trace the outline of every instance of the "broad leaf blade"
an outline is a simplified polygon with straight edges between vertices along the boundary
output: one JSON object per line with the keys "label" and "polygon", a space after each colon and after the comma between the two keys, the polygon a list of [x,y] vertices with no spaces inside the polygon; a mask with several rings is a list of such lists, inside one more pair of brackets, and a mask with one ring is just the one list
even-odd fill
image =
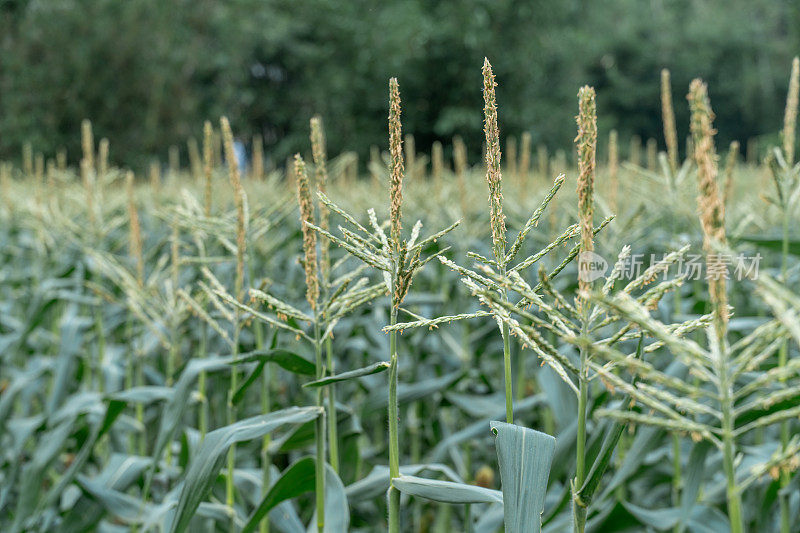
{"label": "broad leaf blade", "polygon": [[331,376],[310,382],[303,385],[305,387],[319,387],[329,385],[337,382],[344,381],[375,374],[385,371],[390,367],[390,363],[386,362],[379,362],[369,366]]}
{"label": "broad leaf blade", "polygon": [[503,492],[505,529],[507,533],[537,533],[541,531],[542,514],[551,464],[555,449],[555,439],[551,436],[520,426],[499,422],[492,422],[491,427],[496,437],[496,445]]}
{"label": "broad leaf blade", "polygon": [[257,529],[260,522],[272,509],[282,502],[296,497],[306,492],[313,491],[315,487],[315,462],[313,457],[305,457],[295,462],[285,470],[263,498],[242,529],[242,533],[248,533]]}
{"label": "broad leaf blade", "polygon": [[420,477],[400,475],[402,476],[392,479],[392,485],[402,493],[440,502],[461,504],[472,503],[503,503],[503,497],[502,492],[469,484],[429,479]]}
{"label": "broad leaf blade", "polygon": [[228,450],[232,444],[263,437],[284,424],[299,424],[315,418],[321,414],[321,408],[313,407],[293,407],[287,409],[243,420],[211,432],[206,437],[189,467],[181,493],[176,512],[169,531],[176,532],[185,531],[198,507],[213,485],[219,472],[222,467]]}

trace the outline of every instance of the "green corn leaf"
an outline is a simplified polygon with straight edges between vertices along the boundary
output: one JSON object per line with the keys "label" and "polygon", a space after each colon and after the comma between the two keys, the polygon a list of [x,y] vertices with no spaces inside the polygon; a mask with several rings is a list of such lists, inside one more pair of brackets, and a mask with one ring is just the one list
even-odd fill
{"label": "green corn leaf", "polygon": [[15,375],[7,389],[0,396],[0,428],[4,427],[7,420],[11,413],[18,394],[35,382],[44,374],[48,367],[44,366],[40,366],[25,372]]}
{"label": "green corn leaf", "polygon": [[[390,473],[388,467],[381,465],[376,465],[367,476],[353,483],[346,488],[346,493],[348,500],[355,503],[377,497],[386,493],[390,485]],[[424,472],[435,472],[444,476],[455,482],[463,482],[456,472],[444,464],[432,463],[426,464],[404,465],[400,467],[400,472],[401,476],[413,476],[418,475]]]}
{"label": "green corn leaf", "polygon": [[258,378],[262,373],[266,364],[265,362],[259,362],[242,383],[235,392],[231,400],[234,405],[238,405],[245,396],[245,394],[248,389]]}
{"label": "green corn leaf", "polygon": [[74,421],[69,420],[40,435],[42,445],[36,448],[31,461],[22,468],[22,482],[15,512],[15,522],[11,530],[18,531],[22,530],[26,519],[33,514],[37,502],[40,498],[41,482],[41,477],[63,447],[73,428]]}
{"label": "green corn leaf", "polygon": [[296,353],[280,349],[271,349],[269,350],[258,350],[241,355],[240,358],[256,358],[259,362],[258,364],[239,387],[236,391],[232,399],[234,404],[238,404],[243,398],[247,390],[257,379],[263,371],[264,367],[267,363],[275,363],[283,369],[295,374],[302,375],[314,375],[316,371],[314,364]]}
{"label": "green corn leaf", "polygon": [[305,457],[295,462],[285,470],[263,498],[242,529],[242,533],[247,533],[255,531],[261,521],[271,510],[282,502],[296,497],[304,493],[313,491],[315,487],[315,461],[313,457]]}
{"label": "green corn leaf", "polygon": [[23,481],[22,494],[18,502],[13,531],[19,531],[28,527],[24,525],[29,521],[35,523],[47,507],[54,504],[90,457],[92,451],[99,438],[106,434],[125,407],[125,403],[120,401],[112,400],[106,403],[103,416],[99,421],[91,425],[89,431],[73,461],[43,497],[39,497],[39,491],[41,487],[41,476],[59,451],[60,452],[69,433],[64,431],[73,429],[74,419],[63,422],[57,429],[51,442],[48,437],[43,437],[46,445],[37,449],[33,462],[29,463],[24,471],[25,477]]}
{"label": "green corn leaf", "polygon": [[[330,465],[325,463],[325,525],[323,533],[336,533],[348,531],[350,518],[348,501],[345,488],[340,478]],[[316,525],[316,509],[310,522],[312,530],[315,523]]]}
{"label": "green corn leaf", "polygon": [[419,497],[438,502],[459,504],[474,503],[503,503],[503,493],[499,491],[462,483],[429,479],[415,476],[402,476],[392,479],[391,484],[404,494]]}
{"label": "green corn leaf", "polygon": [[369,366],[335,375],[310,382],[303,385],[305,387],[319,387],[328,385],[339,382],[379,373],[387,370],[390,366],[390,362],[379,362]]}
{"label": "green corn leaf", "polygon": [[496,421],[491,423],[491,428],[496,437],[495,443],[498,459],[503,492],[505,529],[507,533],[538,533],[541,529],[542,516],[550,469],[555,449],[555,440],[552,436],[519,426]]}
{"label": "green corn leaf", "polygon": [[[101,472],[95,477],[90,479],[80,474],[76,476],[75,483],[85,492],[80,498],[65,514],[60,530],[66,533],[78,533],[90,530],[94,530],[106,512],[102,501],[94,497],[84,484],[89,483],[104,490],[124,491],[139,479],[151,462],[149,458],[117,454],[113,454]],[[142,504],[138,499],[131,497],[138,511]],[[109,511],[113,516],[118,516],[117,509]]]}
{"label": "green corn leaf", "polygon": [[673,507],[661,509],[647,509],[628,502],[623,502],[624,508],[642,524],[657,531],[669,531],[680,525],[685,520],[689,531],[701,533],[726,533],[730,531],[730,525],[727,517],[715,509],[704,505],[696,505],[688,516],[684,515],[684,510],[679,507]]}
{"label": "green corn leaf", "polygon": [[265,436],[281,426],[299,424],[314,419],[323,412],[321,408],[313,407],[292,407],[283,410],[246,419],[210,432],[203,441],[188,469],[175,514],[170,527],[171,532],[181,532],[186,530],[196,510],[213,485],[224,462],[228,449],[235,443],[251,440]]}
{"label": "green corn leaf", "polygon": [[173,395],[173,389],[167,387],[155,386],[141,386],[131,388],[120,392],[111,394],[109,397],[116,400],[122,401],[129,404],[148,404],[160,401],[165,401],[171,399]]}
{"label": "green corn leaf", "polygon": [[[755,245],[759,247],[777,252],[781,252],[783,244],[782,238],[778,236],[774,237],[768,237],[752,235],[748,236],[743,236],[733,239],[737,242],[741,242]],[[790,238],[788,242],[788,250],[791,255],[800,255],[800,241],[796,238]]]}
{"label": "green corn leaf", "polygon": [[702,441],[693,445],[689,458],[686,470],[686,478],[683,484],[680,496],[681,498],[681,510],[680,531],[683,531],[687,517],[689,517],[696,503],[704,477],[706,457],[711,448],[710,442]]}

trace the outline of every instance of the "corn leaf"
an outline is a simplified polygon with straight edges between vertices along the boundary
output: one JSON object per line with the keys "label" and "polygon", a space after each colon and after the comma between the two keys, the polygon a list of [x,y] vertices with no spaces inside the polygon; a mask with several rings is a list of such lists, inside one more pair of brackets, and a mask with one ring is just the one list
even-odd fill
{"label": "corn leaf", "polygon": [[542,516],[550,469],[555,449],[555,439],[551,436],[520,426],[499,422],[491,422],[491,428],[496,437],[495,443],[498,459],[503,492],[505,529],[507,533],[537,533],[541,530]]}

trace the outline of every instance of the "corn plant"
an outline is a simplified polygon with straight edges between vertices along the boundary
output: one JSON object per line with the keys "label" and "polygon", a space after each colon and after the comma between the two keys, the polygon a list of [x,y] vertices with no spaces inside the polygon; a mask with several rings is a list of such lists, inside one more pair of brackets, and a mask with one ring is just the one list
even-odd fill
{"label": "corn plant", "polygon": [[[315,403],[318,408],[323,409],[323,393],[336,383],[384,371],[389,367],[388,363],[380,362],[358,369],[334,375],[331,362],[332,354],[328,354],[328,365],[324,362],[322,352],[332,335],[337,322],[360,306],[385,293],[386,289],[383,283],[369,284],[369,280],[362,276],[363,268],[357,268],[324,283],[324,289],[320,291],[320,272],[334,273],[343,266],[344,260],[333,265],[327,264],[327,257],[321,261],[317,256],[316,234],[313,230],[315,219],[308,178],[304,162],[298,154],[295,160],[295,176],[304,231],[304,267],[306,279],[306,300],[312,313],[306,312],[256,287],[249,290],[250,300],[270,307],[271,312],[262,311],[250,304],[239,301],[219,284],[215,284],[214,294],[226,304],[245,313],[247,318],[292,333],[310,344],[314,353],[313,374],[315,379],[304,386],[315,390]],[[335,474],[335,469],[331,469],[333,474],[326,472],[326,462],[333,462],[333,456],[326,456],[326,417],[319,416],[316,423],[315,490],[317,501],[317,527],[321,532],[325,527],[325,503],[326,479]],[[247,525],[258,523],[274,505],[271,493],[267,493],[249,521]],[[337,419],[335,405],[332,401],[327,404],[329,425],[335,424]],[[234,397],[240,398],[245,390],[257,377],[257,373],[250,375]],[[311,333],[306,332],[297,322],[309,324]],[[338,516],[333,518],[341,523],[346,517]],[[335,431],[327,434],[335,436]]]}
{"label": "corn plant", "polygon": [[[339,246],[364,263],[380,271],[384,277],[382,287],[391,295],[390,316],[390,326],[396,325],[399,308],[410,288],[414,275],[428,262],[442,252],[424,258],[420,257],[426,246],[440,238],[455,228],[456,224],[418,241],[422,225],[420,221],[414,226],[409,240],[402,240],[402,218],[404,163],[403,159],[400,98],[398,81],[392,77],[389,86],[389,142],[391,159],[390,214],[388,237],[373,210],[368,211],[371,230],[363,226],[353,217],[334,204],[324,193],[319,193],[321,202],[334,212],[340,215],[352,226],[352,230],[340,226],[341,238],[318,226],[306,221],[306,225]],[[397,486],[396,481],[400,476],[400,450],[398,426],[399,417],[397,396],[398,372],[397,331],[390,331],[388,408],[389,426],[389,464],[391,484],[389,490],[389,532],[396,533],[400,531],[400,495],[403,485]]]}

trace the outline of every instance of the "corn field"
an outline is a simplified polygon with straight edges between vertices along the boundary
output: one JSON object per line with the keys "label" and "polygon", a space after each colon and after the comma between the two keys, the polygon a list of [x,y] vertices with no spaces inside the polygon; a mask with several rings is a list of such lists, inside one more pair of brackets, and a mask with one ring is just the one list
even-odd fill
{"label": "corn field", "polygon": [[[794,159],[800,66],[796,58],[787,83],[786,113],[778,146],[716,146],[713,104],[701,79],[679,88],[662,71],[663,140],[620,139],[615,131],[597,133],[602,106],[591,86],[577,92],[575,145],[555,152],[503,135],[497,123],[504,109],[488,59],[473,104],[484,109],[485,153],[469,155],[462,139],[420,148],[402,125],[401,83],[389,81],[387,145],[375,148],[362,176],[354,152],[327,157],[324,116],[310,120],[308,150],[279,168],[269,168],[257,138],[248,168],[237,166],[233,127],[223,116],[188,141],[188,163],[174,150],[166,167],[156,163],[142,176],[115,166],[108,140],[95,141],[90,121],[83,124],[80,162],[26,145],[20,164],[0,166],[0,346],[0,531],[465,532],[800,532],[800,296],[798,288],[800,165]],[[690,138],[679,143],[673,109],[681,105],[691,111]]]}

